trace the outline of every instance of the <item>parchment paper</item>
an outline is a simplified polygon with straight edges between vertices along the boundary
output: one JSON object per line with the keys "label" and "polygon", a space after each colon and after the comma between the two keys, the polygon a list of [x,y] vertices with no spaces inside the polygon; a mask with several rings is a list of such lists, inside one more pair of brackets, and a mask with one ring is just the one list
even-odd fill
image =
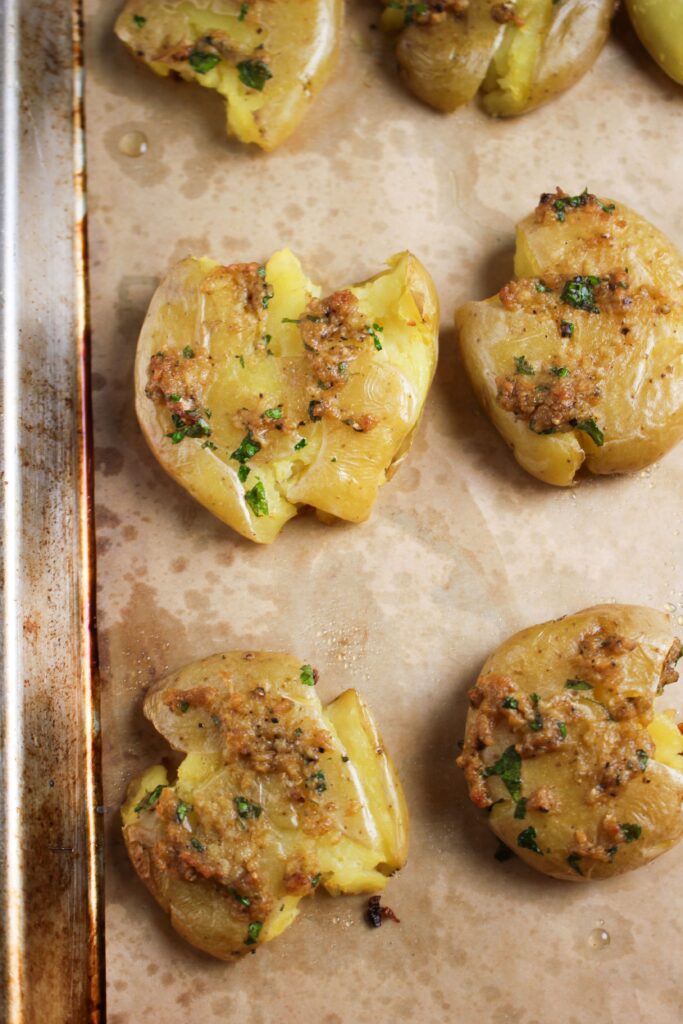
{"label": "parchment paper", "polygon": [[[683,92],[656,70],[622,20],[591,74],[560,100],[521,120],[495,124],[473,105],[447,118],[432,113],[400,88],[375,30],[376,6],[351,4],[338,71],[291,142],[267,157],[224,140],[222,102],[197,87],[157,79],[128,56],[111,32],[117,4],[88,0],[87,99],[97,484],[99,630],[104,688],[102,716],[107,837],[106,920],[109,1024],[192,1021],[261,1024],[385,1024],[411,1021],[468,1024],[585,1024],[591,1022],[678,1024],[683,1016],[680,975],[683,958],[683,846],[641,871],[607,883],[568,885],[538,876],[515,859],[501,865],[493,859],[495,840],[470,804],[453,763],[466,709],[465,694],[486,654],[515,629],[607,599],[670,608],[683,627],[681,508],[683,497],[683,446],[648,471],[626,479],[586,479],[574,490],[553,490],[525,476],[476,406],[456,352],[451,316],[456,303],[495,292],[511,275],[513,227],[547,189],[588,187],[634,206],[683,246]],[[372,519],[363,526],[325,527],[308,515],[289,523],[275,545],[263,549],[238,538],[166,477],[146,448],[134,419],[131,374],[137,334],[156,281],[174,261],[190,252],[229,261],[261,259],[288,243],[314,278],[333,289],[377,271],[389,254],[410,246],[437,280],[443,308],[440,366],[413,451],[393,482],[382,490]],[[160,675],[197,657],[232,648],[285,649],[318,666],[324,700],[353,684],[368,699],[402,775],[412,816],[410,864],[388,886],[386,898],[402,921],[371,931],[363,921],[364,899],[315,897],[285,936],[233,967],[198,954],[175,935],[126,862],[117,810],[128,778],[166,751],[139,713],[145,688]],[[119,153],[118,139],[133,128],[146,132],[150,150],[137,160]],[[596,927],[609,932],[610,944],[594,950],[589,939]]]}

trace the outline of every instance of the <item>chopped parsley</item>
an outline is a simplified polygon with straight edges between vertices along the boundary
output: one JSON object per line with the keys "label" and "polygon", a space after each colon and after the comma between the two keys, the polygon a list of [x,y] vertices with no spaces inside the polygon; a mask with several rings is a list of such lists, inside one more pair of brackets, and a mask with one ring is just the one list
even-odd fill
{"label": "chopped parsley", "polygon": [[[212,432],[207,420],[204,416],[198,416],[196,420],[188,424],[184,423],[181,414],[174,413],[171,418],[175,429],[171,432],[165,435],[170,438],[173,444],[179,444],[187,437],[193,438],[206,437],[210,436]],[[210,415],[207,409],[206,416]]]}
{"label": "chopped parsley", "polygon": [[257,454],[261,449],[261,445],[259,441],[254,439],[251,430],[248,430],[237,449],[231,453],[230,458],[243,464]]}
{"label": "chopped parsley", "polygon": [[247,87],[259,91],[263,91],[266,82],[274,76],[266,63],[260,60],[249,59],[239,62],[237,65],[238,75],[241,82]]}
{"label": "chopped parsley", "polygon": [[241,903],[245,907],[249,907],[251,904],[251,900],[247,897],[242,895],[239,891],[232,887],[228,887],[228,893]]}
{"label": "chopped parsley", "polygon": [[496,762],[484,770],[483,777],[499,776],[505,785],[513,800],[517,802],[521,797],[522,790],[521,781],[521,757],[513,744],[507,748]]}
{"label": "chopped parsley", "polygon": [[217,451],[217,446],[211,440],[206,440],[201,446],[202,449],[207,449],[213,451]]}
{"label": "chopped parsley", "polygon": [[609,214],[613,213],[615,209],[615,203],[604,204],[601,200],[594,196],[593,198],[602,211]]}
{"label": "chopped parsley", "polygon": [[264,335],[263,333],[261,340],[266,348],[268,347],[272,339],[271,335],[267,333],[265,333]]}
{"label": "chopped parsley", "polygon": [[541,850],[537,843],[536,839],[537,835],[536,830],[533,826],[529,826],[517,835],[517,842],[518,846],[524,849],[527,849],[539,855],[543,855]]}
{"label": "chopped parsley", "polygon": [[577,420],[571,424],[576,428],[588,434],[596,445],[601,448],[604,444],[604,433],[593,418],[587,418],[589,419]]}
{"label": "chopped parsley", "polygon": [[592,684],[580,679],[570,679],[565,682],[564,687],[565,689],[569,689],[577,691],[585,691],[592,690],[593,688]]}
{"label": "chopped parsley", "polygon": [[574,333],[574,323],[565,320],[561,320],[560,327],[560,333],[562,337],[572,337]]}
{"label": "chopped parsley", "polygon": [[240,9],[238,17],[238,21],[244,21],[245,18],[249,10],[249,3],[241,3]]}
{"label": "chopped parsley", "polygon": [[502,702],[502,707],[507,709],[518,710],[518,700],[513,697],[506,697]]}
{"label": "chopped parsley", "polygon": [[372,326],[366,326],[366,330],[370,335],[372,337],[374,346],[377,351],[382,351],[383,345],[379,334],[383,333],[384,328],[377,323],[373,323]]}
{"label": "chopped parsley", "polygon": [[262,930],[263,924],[262,922],[254,921],[248,925],[247,937],[245,941],[245,945],[252,945],[256,943]]}
{"label": "chopped parsley", "polygon": [[550,373],[557,377],[564,377],[569,376],[570,372],[568,368],[563,366],[554,366],[550,368]]}
{"label": "chopped parsley", "polygon": [[535,371],[524,355],[519,356],[515,356],[514,359],[516,370],[515,369],[516,374],[521,374],[530,376],[535,375]]}
{"label": "chopped parsley", "polygon": [[142,28],[147,22],[147,18],[143,16],[135,14],[133,17],[133,21],[138,28]]}
{"label": "chopped parsley", "polygon": [[531,699],[534,706],[535,712],[533,721],[528,724],[531,731],[540,731],[543,727],[543,719],[538,709],[540,698],[537,694],[531,694]]}
{"label": "chopped parsley", "polygon": [[561,301],[577,309],[600,314],[600,310],[595,301],[594,290],[601,282],[601,278],[593,275],[585,276],[577,275],[566,282],[560,297]]}
{"label": "chopped parsley", "polygon": [[320,884],[321,874],[317,874],[310,878],[311,885],[314,889]]}
{"label": "chopped parsley", "polygon": [[221,60],[219,55],[198,50],[194,50],[189,57],[189,64],[196,73],[201,74],[205,74],[214,69]]}
{"label": "chopped parsley", "polygon": [[566,739],[568,732],[567,728],[566,723],[562,721],[558,721],[557,724],[558,731],[562,739]]}
{"label": "chopped parsley", "polygon": [[186,818],[188,813],[192,810],[192,805],[188,804],[182,800],[180,800],[177,806],[176,811],[176,818],[178,822],[182,824]]}
{"label": "chopped parsley", "polygon": [[581,855],[574,853],[569,855],[566,859],[567,862],[574,872],[578,874],[583,877],[583,872],[580,867],[579,863],[581,859]]}
{"label": "chopped parsley", "polygon": [[642,828],[640,825],[629,823],[620,823],[619,827],[626,843],[630,843],[639,839],[642,833]]}
{"label": "chopped parsley", "polygon": [[301,438],[294,446],[295,451],[296,450],[300,450],[307,446],[307,442],[306,438]]}
{"label": "chopped parsley", "polygon": [[238,471],[238,478],[243,484],[247,479],[251,471],[249,467],[244,464],[240,464]]}
{"label": "chopped parsley", "polygon": [[300,674],[300,680],[302,684],[309,686],[314,686],[316,682],[316,673],[310,664],[301,665]]}
{"label": "chopped parsley", "polygon": [[522,797],[517,801],[514,813],[514,819],[525,819],[526,815],[526,810],[527,798]]}
{"label": "chopped parsley", "polygon": [[236,796],[234,799],[235,807],[240,818],[245,819],[255,819],[259,818],[262,812],[262,807],[243,796]]}
{"label": "chopped parsley", "polygon": [[535,287],[537,292],[543,293],[547,293],[553,290],[548,286],[545,283],[542,279],[536,281]]}
{"label": "chopped parsley", "polygon": [[583,193],[577,196],[568,196],[555,199],[553,203],[553,208],[556,214],[556,219],[561,222],[565,222],[565,212],[567,208],[578,208],[588,204],[591,198],[586,187]]}
{"label": "chopped parsley", "polygon": [[263,481],[259,480],[249,491],[245,492],[245,499],[256,517],[269,516],[269,509]]}
{"label": "chopped parsley", "polygon": [[190,345],[186,345],[182,350],[183,358],[190,359],[195,357],[195,353]]}
{"label": "chopped parsley", "polygon": [[498,845],[498,846],[494,854],[495,859],[500,862],[508,861],[513,855],[513,851],[505,844],[500,839]]}
{"label": "chopped parsley", "polygon": [[639,749],[636,752],[637,759],[642,771],[645,771],[647,768],[649,760],[649,756],[646,751]]}
{"label": "chopped parsley", "polygon": [[192,837],[190,841],[191,845],[199,852],[205,852],[205,845],[201,841],[194,837]]}
{"label": "chopped parsley", "polygon": [[178,704],[181,713],[186,713],[189,709],[190,705],[188,701],[183,700]]}
{"label": "chopped parsley", "polygon": [[316,792],[321,793],[325,792],[327,788],[324,772],[319,770],[313,773],[308,779],[315,781],[315,787]]}
{"label": "chopped parsley", "polygon": [[151,809],[158,801],[165,786],[161,784],[157,786],[140,801],[134,808],[135,813],[139,814],[144,811]]}
{"label": "chopped parsley", "polygon": [[279,420],[283,417],[282,407],[275,407],[265,410],[263,414],[262,414],[264,418],[272,420]]}

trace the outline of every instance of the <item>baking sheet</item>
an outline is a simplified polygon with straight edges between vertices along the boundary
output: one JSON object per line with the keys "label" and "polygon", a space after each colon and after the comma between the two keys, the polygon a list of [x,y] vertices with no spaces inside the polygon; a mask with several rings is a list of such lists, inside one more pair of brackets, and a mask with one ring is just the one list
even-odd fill
{"label": "baking sheet", "polygon": [[[102,664],[106,851],[106,927],[109,1024],[186,1020],[358,1024],[404,1021],[572,1024],[591,1019],[679,1024],[683,1010],[680,986],[683,846],[630,876],[584,888],[539,877],[515,859],[501,865],[492,858],[496,843],[469,803],[453,763],[466,709],[465,694],[487,652],[517,628],[608,599],[669,608],[683,627],[681,508],[683,501],[683,446],[646,472],[625,479],[585,480],[573,491],[547,488],[524,475],[475,405],[456,352],[450,312],[458,302],[492,293],[510,277],[514,223],[556,184],[615,196],[645,214],[682,245],[683,93],[642,54],[623,20],[590,75],[552,105],[515,122],[492,123],[474,105],[446,119],[419,105],[398,86],[373,23],[375,4],[351,4],[338,71],[293,139],[267,157],[224,140],[222,102],[198,88],[157,79],[133,62],[111,34],[116,9],[108,0],[87,0],[88,125],[100,643]],[[263,258],[287,243],[313,276],[332,289],[377,271],[390,253],[410,246],[433,273],[444,306],[440,365],[414,449],[365,525],[328,528],[302,515],[267,549],[249,544],[218,522],[164,475],[141,439],[132,405],[132,367],[137,333],[156,281],[178,257],[205,253],[225,262]],[[139,713],[145,689],[157,677],[195,658],[233,647],[289,650],[320,668],[323,699],[356,685],[372,707],[404,781],[412,819],[410,864],[389,885],[386,898],[402,921],[373,932],[363,924],[363,899],[315,897],[285,936],[234,967],[212,961],[179,940],[131,870],[121,843],[118,808],[128,778],[165,750]],[[133,129],[148,135],[149,151],[135,160],[119,152],[119,139]],[[610,943],[594,949],[594,929],[607,930]]]}

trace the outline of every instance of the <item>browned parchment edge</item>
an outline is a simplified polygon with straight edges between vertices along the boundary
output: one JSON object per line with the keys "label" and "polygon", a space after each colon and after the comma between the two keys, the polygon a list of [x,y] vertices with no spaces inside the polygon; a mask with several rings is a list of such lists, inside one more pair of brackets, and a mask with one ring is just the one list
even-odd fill
{"label": "browned parchment edge", "polygon": [[2,216],[0,338],[3,415],[0,450],[3,486],[0,490],[3,576],[0,633],[0,912],[0,1019],[5,1024],[96,1024],[104,1019],[101,787],[99,725],[99,689],[96,640],[92,438],[83,89],[82,0],[61,5],[49,0],[5,0],[0,15],[3,33],[0,183]]}

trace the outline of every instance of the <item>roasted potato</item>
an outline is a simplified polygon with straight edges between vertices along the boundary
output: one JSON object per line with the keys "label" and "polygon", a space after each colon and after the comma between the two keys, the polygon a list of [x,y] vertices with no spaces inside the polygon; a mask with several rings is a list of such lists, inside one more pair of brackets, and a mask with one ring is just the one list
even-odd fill
{"label": "roasted potato", "polygon": [[322,298],[289,250],[276,252],[264,267],[256,263],[222,266],[208,259],[187,259],[173,268],[154,295],[138,344],[135,377],[137,415],[152,450],[166,470],[211,511],[245,537],[268,544],[302,505],[313,505],[322,515],[358,522],[368,517],[378,491],[409,449],[435,368],[439,319],[438,302],[432,281],[417,259],[406,252],[389,260],[390,269],[359,285]]}
{"label": "roasted potato", "polygon": [[368,710],[354,689],[346,691],[323,709],[315,689],[317,671],[285,654],[231,652],[198,661],[163,679],[145,698],[145,715],[176,751],[186,754],[172,780],[166,768],[157,764],[131,783],[122,812],[124,841],[137,873],[171,919],[172,926],[193,945],[223,960],[235,959],[279,935],[297,917],[299,900],[322,887],[333,895],[383,891],[389,875],[403,866],[407,855],[408,815],[400,782]]}
{"label": "roasted potato", "polygon": [[413,93],[438,110],[449,112],[471,100],[480,89],[484,107],[491,116],[515,116],[533,109],[570,87],[592,66],[606,39],[616,0],[519,0],[505,4],[488,0],[428,0],[416,4],[407,0],[384,0],[383,26],[387,32],[399,32],[396,51],[402,77]]}
{"label": "roasted potato", "polygon": [[677,82],[683,84],[683,0],[626,0],[626,7],[634,27],[643,44],[653,58],[670,77]]}
{"label": "roasted potato", "polygon": [[455,314],[465,366],[480,401],[522,467],[542,481],[561,486],[570,485],[582,463],[595,475],[636,471],[654,462],[677,443],[683,434],[683,258],[670,241],[652,225],[623,205],[587,193],[571,197],[560,190],[543,195],[537,210],[518,225],[514,280],[505,285],[493,299],[463,305]]}
{"label": "roasted potato", "polygon": [[683,739],[670,712],[654,716],[653,704],[665,686],[677,680],[676,662],[682,652],[666,614],[636,606],[604,605],[524,630],[507,640],[488,658],[470,695],[463,754],[457,760],[464,771],[473,803],[489,810],[489,824],[500,840],[534,868],[560,879],[575,880],[609,877],[645,864],[673,846],[683,836]]}
{"label": "roasted potato", "polygon": [[216,91],[227,100],[227,134],[270,151],[295,131],[314,96],[326,83],[335,61],[343,14],[343,0],[244,0],[128,0],[116,23],[115,32],[133,54],[160,76],[175,74]]}

